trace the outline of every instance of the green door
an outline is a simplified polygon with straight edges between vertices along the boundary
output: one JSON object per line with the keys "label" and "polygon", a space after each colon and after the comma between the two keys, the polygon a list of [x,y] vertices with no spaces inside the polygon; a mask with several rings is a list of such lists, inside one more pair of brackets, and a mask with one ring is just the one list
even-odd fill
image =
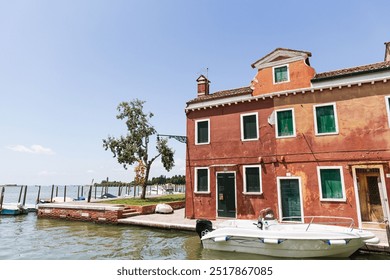
{"label": "green door", "polygon": [[280,187],[282,218],[285,221],[301,221],[302,219],[301,207],[300,188],[298,179],[280,179]]}
{"label": "green door", "polygon": [[235,218],[236,216],[235,188],[235,173],[218,173],[217,178],[217,189],[218,213],[218,217],[231,217]]}

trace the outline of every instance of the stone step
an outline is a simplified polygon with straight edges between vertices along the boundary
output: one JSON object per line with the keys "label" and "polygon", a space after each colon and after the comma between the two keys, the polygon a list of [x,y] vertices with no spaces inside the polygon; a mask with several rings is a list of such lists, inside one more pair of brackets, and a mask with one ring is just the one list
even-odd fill
{"label": "stone step", "polygon": [[137,212],[137,210],[129,207],[127,209],[126,207],[123,211],[123,213],[130,213]]}
{"label": "stone step", "polygon": [[134,211],[129,212],[125,212],[125,210],[122,214],[122,218],[126,218],[136,216],[141,215],[141,212],[139,212],[134,209],[133,209]]}

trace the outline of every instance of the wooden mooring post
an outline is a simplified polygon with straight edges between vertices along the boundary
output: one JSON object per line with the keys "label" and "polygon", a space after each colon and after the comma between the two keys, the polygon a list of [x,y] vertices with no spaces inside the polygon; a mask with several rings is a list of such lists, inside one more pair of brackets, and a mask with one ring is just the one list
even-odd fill
{"label": "wooden mooring post", "polygon": [[64,189],[64,202],[66,202],[66,195],[67,191],[67,187],[65,184]]}
{"label": "wooden mooring post", "polygon": [[41,186],[38,186],[38,192],[36,202],[36,204],[39,204],[40,200],[40,198]]}
{"label": "wooden mooring post", "polygon": [[52,204],[53,200],[54,188],[54,184],[53,183],[51,191],[51,196],[50,201]]}
{"label": "wooden mooring post", "polygon": [[5,187],[3,186],[1,187],[0,200],[0,210],[2,210],[2,208],[4,197]]}

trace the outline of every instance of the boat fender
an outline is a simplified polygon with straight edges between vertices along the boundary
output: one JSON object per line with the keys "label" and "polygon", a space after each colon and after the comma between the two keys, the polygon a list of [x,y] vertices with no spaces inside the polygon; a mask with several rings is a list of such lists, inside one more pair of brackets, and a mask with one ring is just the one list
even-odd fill
{"label": "boat fender", "polygon": [[380,241],[381,240],[377,237],[375,237],[370,239],[364,240],[365,245],[366,244],[378,244]]}
{"label": "boat fender", "polygon": [[342,239],[343,240],[328,240],[325,242],[329,245],[346,245],[348,242],[346,240]]}
{"label": "boat fender", "polygon": [[283,242],[285,240],[278,239],[268,238],[264,238],[259,240],[261,241],[261,242],[265,244],[279,244]]}
{"label": "boat fender", "polygon": [[221,242],[228,241],[230,239],[229,236],[219,236],[221,237],[216,237],[214,238],[214,242]]}
{"label": "boat fender", "polygon": [[261,231],[263,228],[263,222],[260,220],[258,220],[257,225],[257,226]]}

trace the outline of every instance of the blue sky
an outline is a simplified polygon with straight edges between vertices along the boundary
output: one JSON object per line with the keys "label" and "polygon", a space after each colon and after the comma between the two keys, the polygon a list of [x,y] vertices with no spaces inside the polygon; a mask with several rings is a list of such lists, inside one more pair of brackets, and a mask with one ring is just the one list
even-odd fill
{"label": "blue sky", "polygon": [[[382,61],[384,56],[384,42],[390,41],[390,1],[324,1],[320,2],[308,1],[262,1],[248,0],[232,1],[200,0],[176,1],[172,0],[104,1],[95,0],[39,1],[0,1],[0,177],[0,184],[88,184],[93,180],[99,182],[108,177],[112,180],[132,181],[134,177],[133,169],[125,170],[102,146],[102,140],[108,136],[119,136],[126,133],[124,122],[116,119],[116,108],[119,103],[137,98],[146,101],[145,110],[154,113],[152,123],[160,134],[186,135],[184,106],[186,102],[196,97],[196,78],[208,68],[212,92],[249,85],[256,72],[249,65],[278,47],[312,51],[311,65],[319,72],[327,71]],[[160,163],[154,164],[151,176],[185,174],[185,145],[170,139],[169,144],[175,149],[176,167],[167,174]]]}

